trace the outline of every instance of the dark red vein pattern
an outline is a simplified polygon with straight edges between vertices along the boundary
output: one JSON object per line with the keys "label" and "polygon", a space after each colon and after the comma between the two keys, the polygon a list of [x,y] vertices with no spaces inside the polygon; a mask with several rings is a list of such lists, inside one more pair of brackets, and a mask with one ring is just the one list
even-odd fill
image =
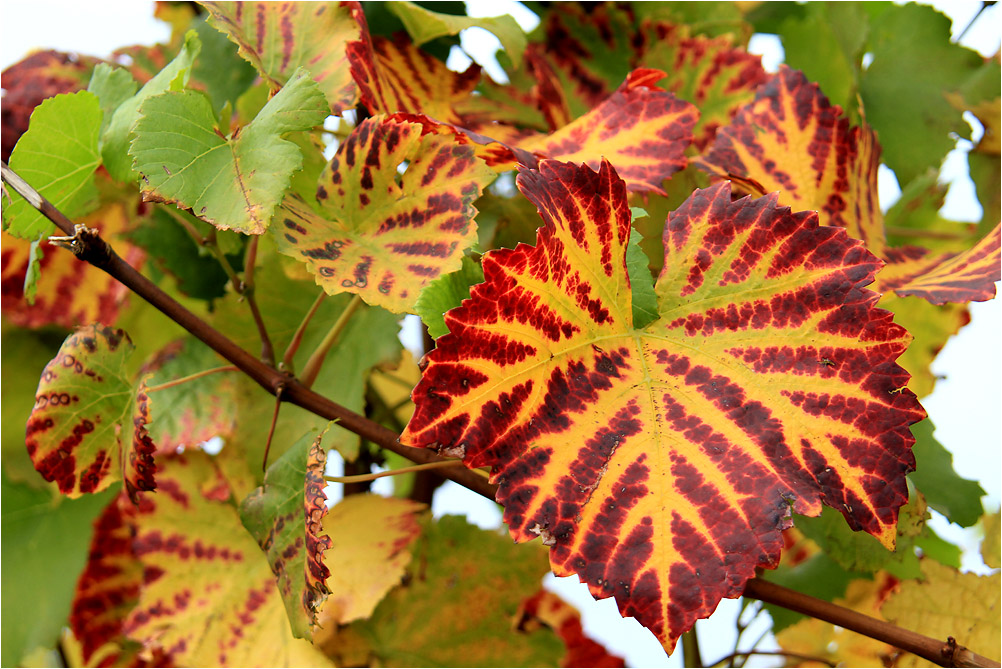
{"label": "dark red vein pattern", "polygon": [[204,2],[204,6],[209,13],[209,21],[239,47],[240,54],[254,66],[262,76],[276,88],[285,83],[298,66],[306,67],[327,98],[333,114],[354,106],[358,91],[349,71],[346,49],[349,42],[358,39],[360,32],[359,17],[362,11],[357,2],[326,2],[310,3],[288,2]]}
{"label": "dark red vein pattern", "polygon": [[887,248],[885,257],[888,263],[878,276],[879,289],[883,292],[893,291],[901,296],[916,296],[938,305],[949,303],[965,303],[971,301],[986,301],[995,297],[995,282],[1000,281],[1000,265],[1002,261],[1000,254],[1000,226],[996,226],[988,235],[972,248],[959,254],[935,254],[918,247]]}
{"label": "dark red vein pattern", "polygon": [[329,295],[347,291],[359,294],[366,302],[398,313],[411,310],[423,287],[442,274],[459,269],[464,251],[477,240],[474,202],[495,175],[476,155],[470,146],[457,144],[449,127],[424,125],[376,117],[364,121],[345,141],[321,177],[316,196],[322,210],[318,214],[300,200],[289,196],[276,214],[280,252],[304,261]]}
{"label": "dark red vein pattern", "polygon": [[124,331],[93,325],[80,329],[65,340],[57,355],[44,369],[36,393],[35,404],[26,426],[26,447],[35,467],[46,480],[56,482],[61,492],[71,497],[101,491],[124,476],[128,482],[132,496],[139,490],[154,489],[152,453],[155,449],[143,426],[148,420],[145,393],[140,393],[140,403],[133,418],[134,389],[126,374],[126,362],[134,347]]}
{"label": "dark red vein pattern", "polygon": [[631,225],[625,186],[606,162],[599,172],[545,160],[538,171],[522,170],[517,184],[545,218],[535,245],[484,254],[485,282],[471,290],[471,299],[445,316],[451,333],[439,338],[414,395],[417,410],[400,440],[462,457],[469,467],[490,466],[510,531],[517,542],[543,537],[556,575],[579,574],[597,598],[615,596],[621,612],[650,628],[670,651],[681,633],[712,612],[721,597],[737,597],[757,566],[775,566],[791,511],[817,515],[823,502],[840,510],[854,528],[868,531],[890,546],[894,541],[897,510],[907,497],[905,475],[914,468],[909,425],[925,415],[906,385],[909,376],[894,362],[910,339],[866,288],[881,263],[840,229],[818,226],[815,213],[793,214],[770,198],[733,201],[727,184],[696,192],[669,219],[665,235],[665,271],[656,283],[661,318],[642,331],[634,330],[624,251]]}
{"label": "dark red vein pattern", "polygon": [[709,151],[696,164],[717,176],[734,180],[744,192],[754,195],[779,192],[783,204],[799,209],[818,210],[822,224],[846,228],[850,236],[863,240],[870,252],[881,255],[885,245],[883,221],[877,198],[877,172],[881,150],[870,127],[850,127],[839,106],[832,106],[816,84],[809,82],[801,72],[781,66],[780,71],[759,90],[753,102],[739,110],[731,123],[719,131]]}

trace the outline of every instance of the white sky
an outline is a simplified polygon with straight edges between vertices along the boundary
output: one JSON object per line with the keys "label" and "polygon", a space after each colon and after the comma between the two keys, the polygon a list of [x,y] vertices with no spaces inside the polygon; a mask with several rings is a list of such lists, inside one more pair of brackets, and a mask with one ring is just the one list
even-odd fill
{"label": "white sky", "polygon": [[[923,403],[937,427],[936,437],[954,453],[955,467],[962,476],[979,480],[988,494],[985,506],[998,509],[1002,485],[1002,420],[999,409],[1002,404],[1002,300],[971,304],[972,323],[949,342],[935,362],[934,372],[946,377]],[[164,41],[169,37],[169,27],[152,18],[152,2],[131,0],[104,0],[100,2],[71,2],[67,0],[0,0],[0,67],[6,68],[34,48],[50,48],[102,56],[123,45]],[[681,652],[667,659],[653,636],[634,621],[620,617],[611,600],[595,603],[576,579],[549,579],[552,587],[582,610],[586,632],[605,643],[612,651],[626,657],[629,666],[681,666]],[[731,650],[737,603],[725,599],[712,619],[698,623],[704,658],[709,662]],[[498,526],[501,520],[496,505],[452,483],[436,498],[435,513],[468,513],[482,524]],[[961,42],[990,56],[998,50],[1002,12],[991,7]],[[951,189],[948,215],[958,220],[978,220],[980,212],[969,185],[963,184],[967,165],[962,154],[954,162],[959,185]],[[968,23],[981,3],[974,0],[939,0],[931,4],[954,18],[955,32]],[[464,47],[473,54],[482,49],[493,52],[492,35],[464,35]],[[497,15],[508,3],[489,0],[477,0],[470,13],[477,15]],[[941,522],[935,530],[976,550],[976,534],[955,532]],[[774,660],[761,657],[748,666],[769,666]],[[886,209],[888,194],[882,191],[882,204]],[[526,21],[526,13],[516,13],[517,20]]]}

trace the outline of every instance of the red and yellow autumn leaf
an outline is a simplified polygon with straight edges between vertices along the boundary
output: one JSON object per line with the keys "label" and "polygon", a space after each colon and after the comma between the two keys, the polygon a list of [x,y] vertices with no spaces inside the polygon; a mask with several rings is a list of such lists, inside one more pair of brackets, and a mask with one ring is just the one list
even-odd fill
{"label": "red and yellow autumn leaf", "polygon": [[442,274],[459,269],[463,253],[477,241],[474,201],[495,175],[475,154],[472,148],[455,143],[452,132],[436,132],[421,124],[376,117],[364,121],[342,145],[320,178],[317,194],[319,214],[294,196],[287,197],[277,214],[280,252],[303,261],[329,295],[347,291],[357,293],[368,303],[398,313],[410,310],[424,286]]}
{"label": "red and yellow autumn leaf", "polygon": [[359,37],[361,9],[354,2],[325,2],[309,3],[287,2],[202,2],[209,14],[209,22],[225,34],[238,46],[240,54],[255,67],[264,79],[276,89],[283,85],[300,65],[308,69],[326,97],[332,112],[336,114],[353,106],[357,98],[357,90],[349,69],[346,51],[347,45]]}
{"label": "red and yellow autumn leaf", "polygon": [[542,624],[554,630],[564,642],[567,648],[567,653],[561,662],[561,667],[603,667],[618,668],[625,667],[625,661],[621,658],[610,654],[604,646],[584,634],[580,613],[571,605],[553,593],[542,589],[534,595],[523,602],[519,617],[518,629],[530,629],[532,626]]}
{"label": "red and yellow autumn leaf", "polygon": [[411,546],[421,533],[417,515],[425,509],[424,505],[406,499],[388,498],[370,494],[349,496],[334,506],[323,520],[323,529],[333,540],[325,559],[332,573],[327,583],[330,594],[318,613],[318,625],[327,637],[341,625],[369,617],[386,594],[400,582],[411,559]]}
{"label": "red and yellow autumn leaf", "polygon": [[126,362],[134,347],[124,331],[93,325],[81,329],[67,338],[54,359],[45,367],[36,394],[35,404],[26,426],[26,447],[36,468],[46,480],[57,482],[60,492],[73,498],[103,490],[116,481],[124,478],[130,495],[135,500],[138,491],[155,489],[153,455],[155,448],[144,427],[148,421],[148,398],[142,385],[135,391],[126,373]]}
{"label": "red and yellow autumn leaf", "polygon": [[290,621],[292,632],[296,637],[312,640],[317,619],[317,611],[329,593],[326,582],[330,572],[323,562],[323,554],[331,545],[331,539],[323,533],[322,520],[327,513],[324,474],[326,453],[322,446],[325,430],[314,438],[306,435],[267,470],[263,486],[255,490],[243,500],[240,510],[241,520],[265,553],[274,575]]}
{"label": "red and yellow autumn leaf", "polygon": [[935,305],[991,300],[995,295],[995,282],[1002,278],[1000,247],[1000,226],[997,225],[989,234],[970,250],[956,254],[936,254],[919,247],[910,246],[886,249],[886,259],[888,264],[878,277],[879,289],[885,292],[893,291],[902,297],[911,296],[919,297]]}
{"label": "red and yellow autumn leaf", "polygon": [[[143,644],[147,650],[163,652],[178,666],[329,666],[328,660],[307,641],[294,637],[272,570],[258,545],[242,525],[228,485],[208,455],[196,450],[161,459],[157,495],[144,495],[133,517],[132,551],[142,566],[143,579],[135,606],[122,626],[127,637]],[[232,577],[239,570],[240,578]]]}
{"label": "red and yellow autumn leaf", "polygon": [[907,386],[907,374],[894,362],[910,339],[886,311],[874,308],[878,295],[865,289],[881,263],[839,229],[818,226],[816,215],[778,207],[774,197],[733,202],[727,184],[696,192],[666,222],[664,267],[656,286],[660,318],[642,330],[633,328],[630,285],[624,258],[631,225],[625,185],[606,162],[598,172],[545,160],[538,171],[522,169],[517,184],[545,218],[536,245],[484,254],[485,283],[473,287],[470,300],[445,315],[450,334],[440,337],[414,394],[416,411],[400,441],[461,457],[469,467],[490,466],[512,537],[519,542],[543,537],[555,575],[578,574],[597,598],[615,596],[623,615],[636,617],[671,650],[680,634],[714,610],[720,598],[737,596],[756,567],[776,565],[790,511],[817,516],[824,503],[841,511],[851,525],[894,545],[897,510],[907,498],[905,475],[914,468],[909,427],[925,415]]}
{"label": "red and yellow autumn leaf", "polygon": [[[102,270],[80,261],[71,253],[43,242],[41,248],[40,273],[33,305],[24,300],[24,279],[30,260],[30,242],[5,235],[3,241],[1,282],[3,315],[17,326],[34,328],[49,325],[71,328],[90,323],[114,323],[130,291]],[[141,267],[146,254],[123,237],[131,225],[126,204],[116,201],[81,219],[80,223],[100,231],[102,237],[112,245],[125,261],[135,267]]]}
{"label": "red and yellow autumn leaf", "polygon": [[779,73],[760,89],[754,102],[740,110],[732,123],[720,130],[710,150],[697,164],[716,176],[734,181],[743,191],[751,194],[780,193],[780,202],[793,207],[818,210],[822,224],[844,227],[851,236],[864,240],[868,250],[885,260],[889,266],[878,274],[875,290],[922,297],[934,304],[991,299],[995,293],[994,282],[998,280],[1000,257],[998,228],[970,251],[954,255],[933,254],[919,247],[888,248],[882,214],[878,207],[877,179],[880,151],[874,132],[868,126],[852,127],[837,105],[832,107],[816,84],[810,83],[802,73],[782,66]]}

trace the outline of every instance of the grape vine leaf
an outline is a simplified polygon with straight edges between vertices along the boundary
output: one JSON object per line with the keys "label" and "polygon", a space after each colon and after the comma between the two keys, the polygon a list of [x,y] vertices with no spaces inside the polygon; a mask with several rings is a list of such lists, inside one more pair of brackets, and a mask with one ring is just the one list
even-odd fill
{"label": "grape vine leaf", "polygon": [[518,617],[518,630],[529,630],[534,625],[542,624],[555,631],[563,641],[567,649],[567,653],[561,662],[560,667],[599,667],[620,668],[626,666],[623,658],[610,654],[604,646],[584,634],[580,613],[573,606],[547,590],[540,589],[537,593],[523,602]]}
{"label": "grape vine leaf", "polygon": [[515,67],[519,67],[527,42],[526,36],[516,20],[508,14],[494,17],[472,17],[446,14],[432,11],[412,2],[393,2],[387,8],[400,19],[413,40],[413,44],[418,47],[427,42],[446,35],[457,35],[464,30],[473,27],[481,28],[494,34],[502,45]]}
{"label": "grape vine leaf", "polygon": [[[478,529],[459,517],[450,516],[424,522],[405,581],[382,600],[369,619],[357,621],[340,630],[334,630],[322,647],[341,665],[377,662],[383,666],[497,666],[502,667],[557,666],[564,653],[563,642],[551,631],[543,628],[527,634],[512,628],[521,602],[537,591],[547,567],[544,552],[514,545],[500,533]],[[434,634],[429,633],[429,624],[434,625]]]}
{"label": "grape vine leaf", "polygon": [[262,234],[267,227],[289,184],[290,174],[302,167],[302,155],[297,145],[283,138],[287,133],[309,129],[321,123],[329,113],[324,97],[306,70],[299,69],[253,120],[228,139],[216,128],[216,120],[209,100],[204,94],[194,91],[172,92],[147,99],[140,108],[130,152],[142,181],[141,188],[147,200],[175,203],[220,229],[230,229],[249,234]]}
{"label": "grape vine leaf", "polygon": [[[93,322],[108,323],[115,322],[126,303],[130,292],[126,287],[98,268],[80,261],[71,253],[50,247],[38,261],[38,273],[33,304],[28,304],[22,279],[32,266],[31,242],[7,236],[1,250],[0,291],[2,295],[2,314],[18,327],[38,328],[47,325],[55,325],[67,329]],[[133,223],[129,213],[138,201],[110,202],[77,222],[99,231],[102,238],[114,246],[121,257],[134,267],[142,267],[146,253],[128,241],[127,234]]]}
{"label": "grape vine leaf", "polygon": [[317,624],[317,612],[329,593],[326,582],[330,572],[324,562],[324,554],[331,546],[330,536],[323,534],[322,520],[327,513],[323,474],[327,456],[322,446],[325,430],[316,436],[306,435],[268,469],[263,485],[246,497],[240,505],[240,515],[242,522],[266,554],[287,612],[293,635],[299,638],[313,640],[313,627]]}
{"label": "grape vine leaf", "polygon": [[912,431],[916,438],[913,450],[916,461],[916,471],[909,474],[909,478],[924,496],[930,508],[942,513],[947,519],[963,527],[972,527],[984,513],[981,498],[985,493],[978,482],[962,478],[955,470],[953,464],[953,455],[934,438],[934,427],[931,420],[927,419],[912,426]]}
{"label": "grape vine leaf", "polygon": [[[899,651],[888,644],[814,618],[808,618],[776,633],[776,640],[782,650],[816,658],[823,658],[836,666],[898,666],[892,662]],[[844,596],[835,599],[834,603],[879,620],[884,620],[880,613],[880,608],[898,584],[898,578],[880,571],[873,580],[860,578],[850,582]]]}
{"label": "grape vine leaf", "polygon": [[147,99],[169,91],[175,91],[183,88],[189,78],[194,61],[201,49],[201,43],[194,31],[189,31],[180,50],[173,60],[161,69],[134,95],[127,99],[118,106],[101,138],[102,163],[115,180],[122,182],[132,182],[137,178],[132,169],[132,158],[128,151],[132,138],[132,128],[138,119],[139,108]]}
{"label": "grape vine leaf", "polygon": [[202,2],[209,15],[208,21],[238,46],[240,55],[253,65],[274,90],[290,81],[296,69],[305,67],[310,71],[328,101],[331,113],[336,114],[353,106],[357,97],[357,90],[349,70],[345,50],[347,44],[359,36],[360,27],[356,15],[362,14],[356,3]]}
{"label": "grape vine leaf", "polygon": [[451,334],[440,337],[414,393],[416,411],[400,441],[463,458],[468,467],[490,466],[511,534],[517,542],[543,537],[556,575],[578,574],[597,598],[615,595],[623,615],[637,617],[671,651],[679,635],[712,611],[721,597],[736,597],[756,567],[776,565],[789,512],[817,515],[824,504],[839,509],[854,529],[863,529],[893,547],[898,508],[907,498],[905,475],[914,468],[908,426],[925,416],[914,396],[906,390],[907,374],[894,363],[909,335],[874,305],[879,296],[865,289],[880,262],[837,228],[819,227],[814,213],[792,214],[772,197],[732,202],[727,183],[696,192],[667,220],[664,268],[655,286],[661,318],[643,330],[635,330],[624,254],[631,226],[625,185],[606,162],[599,171],[543,160],[540,171],[522,169],[517,184],[546,220],[535,246],[489,252],[483,257],[485,283],[473,288],[470,301],[445,316]]}
{"label": "grape vine leaf", "polygon": [[[209,456],[195,449],[169,456],[159,460],[158,494],[144,496],[133,516],[132,550],[142,566],[143,579],[137,602],[122,626],[127,637],[142,643],[147,649],[163,651],[173,663],[189,666],[329,666],[329,662],[308,641],[294,638],[275,578],[264,554],[242,524],[229,487]],[[234,570],[239,570],[241,578],[234,578]]]}
{"label": "grape vine leaf", "polygon": [[[958,644],[998,662],[1002,645],[1000,629],[1000,594],[1002,590],[1002,574],[981,575],[962,572],[927,559],[922,562],[922,581],[908,581],[901,583],[898,589],[881,607],[881,615],[890,622],[905,628],[919,630],[933,638],[953,637]],[[934,666],[918,657],[907,655],[902,657],[899,667]]]}
{"label": "grape vine leaf", "polygon": [[424,505],[405,499],[387,498],[372,494],[347,496],[333,507],[323,521],[323,530],[333,539],[326,558],[331,574],[327,584],[331,594],[320,608],[318,618],[319,626],[330,633],[339,626],[369,617],[388,592],[399,584],[412,557],[411,547],[422,531],[417,516],[425,509]]}
{"label": "grape vine leaf", "polygon": [[369,304],[382,306],[395,313],[410,311],[424,287],[438,276],[459,269],[464,251],[477,242],[474,201],[495,175],[468,147],[455,144],[450,133],[427,132],[425,125],[374,117],[363,122],[341,146],[320,179],[316,195],[321,209],[316,213],[296,197],[287,197],[280,208],[281,233],[278,237],[280,251],[304,262],[327,293],[355,292]]}
{"label": "grape vine leaf", "polygon": [[98,97],[102,117],[99,136],[103,136],[109,126],[115,110],[124,102],[136,94],[138,84],[128,71],[123,68],[113,67],[106,63],[101,63],[94,68],[87,90]]}
{"label": "grape vine leaf", "polygon": [[470,287],[483,281],[482,267],[468,256],[463,256],[460,270],[439,276],[424,289],[413,306],[414,312],[421,317],[431,337],[437,338],[447,333],[448,329],[445,323],[444,314],[451,309],[460,305],[463,300],[470,298]]}
{"label": "grape vine leaf", "polygon": [[62,493],[72,498],[103,490],[123,477],[135,502],[137,490],[154,490],[152,455],[154,447],[145,431],[147,399],[142,386],[135,390],[125,371],[127,359],[134,347],[125,332],[97,325],[81,328],[66,339],[55,358],[44,368],[35,397],[35,404],[26,427],[26,447],[37,470],[47,481],[55,481]]}
{"label": "grape vine leaf", "polygon": [[987,566],[994,569],[999,569],[1002,564],[1000,557],[1000,518],[999,511],[992,514],[986,514],[983,518],[983,525],[984,537],[981,548],[981,554],[984,561]]}
{"label": "grape vine leaf", "polygon": [[[98,194],[93,175],[101,162],[98,150],[98,139],[102,116],[97,97],[85,90],[73,93],[61,94],[43,101],[32,114],[28,130],[21,137],[11,155],[10,168],[29,183],[44,197],[70,218],[87,214],[97,206]],[[54,231],[54,224],[19,195],[10,190],[12,202],[3,208],[3,227],[6,232],[22,239],[37,239]]]}

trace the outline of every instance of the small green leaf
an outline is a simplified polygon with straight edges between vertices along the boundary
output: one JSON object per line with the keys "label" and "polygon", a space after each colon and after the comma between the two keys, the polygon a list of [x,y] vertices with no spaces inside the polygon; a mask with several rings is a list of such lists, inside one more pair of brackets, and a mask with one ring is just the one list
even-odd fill
{"label": "small green leaf", "polygon": [[470,286],[484,282],[483,268],[468,256],[462,258],[462,267],[457,271],[441,276],[428,285],[422,292],[414,306],[414,310],[422,319],[432,337],[437,338],[449,332],[444,317],[445,312],[459,306],[463,300],[470,298]]}
{"label": "small green leaf", "polygon": [[198,19],[193,26],[202,44],[202,48],[198,58],[193,65],[191,75],[193,79],[203,85],[215,111],[219,112],[227,102],[235,104],[240,95],[254,83],[257,73],[254,67],[238,55],[238,47],[223,34],[204,19]]}
{"label": "small green leaf", "polygon": [[28,268],[25,275],[23,291],[24,297],[26,301],[29,305],[34,305],[37,293],[37,282],[40,277],[40,265],[41,261],[44,256],[44,252],[41,247],[41,239],[37,239],[31,242],[29,250]]}
{"label": "small green leaf", "polygon": [[118,106],[107,128],[103,133],[101,147],[104,165],[113,178],[119,181],[132,182],[136,177],[132,170],[131,158],[127,152],[131,136],[132,125],[136,122],[140,105],[147,99],[170,90],[179,83],[182,85],[187,82],[194,60],[201,48],[201,43],[194,31],[189,31],[185,38],[184,44],[176,57],[134,95],[123,102]]}
{"label": "small green leaf", "polygon": [[[75,93],[58,95],[42,102],[32,113],[29,128],[21,137],[11,155],[9,167],[71,219],[86,214],[95,208],[99,196],[92,176],[100,163],[98,144],[101,115],[98,98],[90,92],[80,91]],[[25,200],[8,189],[12,202],[3,208],[4,230],[17,237],[35,240],[48,235],[55,226]]]}
{"label": "small green leaf", "polygon": [[944,515],[951,521],[965,527],[973,526],[984,512],[980,498],[986,493],[977,482],[960,477],[953,468],[953,456],[933,437],[934,427],[930,419],[926,419],[910,427],[917,441],[912,449],[917,463],[916,471],[909,474],[909,478],[924,495],[929,506]]}
{"label": "small green leaf", "polygon": [[648,258],[640,245],[643,239],[641,233],[636,228],[631,228],[629,243],[627,247],[626,258],[627,269],[632,291],[633,302],[632,310],[635,329],[641,329],[659,318],[656,295],[654,289],[654,280],[649,267]]}
{"label": "small green leaf", "polygon": [[302,155],[297,145],[282,138],[286,133],[308,129],[322,122],[329,112],[326,100],[306,70],[299,69],[277,95],[268,102],[254,120],[228,140],[216,129],[216,119],[208,98],[200,92],[186,91],[155,96],[142,104],[130,153],[135,158],[134,167],[142,178],[141,188],[148,198],[175,203],[222,230],[231,229],[251,234],[261,234],[267,227],[290,182],[291,174],[302,167]]}
{"label": "small green leaf", "polygon": [[116,68],[106,63],[100,63],[93,71],[87,90],[98,96],[102,115],[100,134],[102,138],[110,125],[114,113],[121,104],[135,95],[138,85],[136,81],[128,71],[122,68]]}
{"label": "small green leaf", "polygon": [[447,35],[457,35],[467,28],[478,27],[493,33],[498,39],[516,68],[520,66],[527,43],[527,37],[515,19],[509,15],[476,18],[446,14],[431,11],[411,2],[393,2],[386,6],[401,20],[416,46]]}

